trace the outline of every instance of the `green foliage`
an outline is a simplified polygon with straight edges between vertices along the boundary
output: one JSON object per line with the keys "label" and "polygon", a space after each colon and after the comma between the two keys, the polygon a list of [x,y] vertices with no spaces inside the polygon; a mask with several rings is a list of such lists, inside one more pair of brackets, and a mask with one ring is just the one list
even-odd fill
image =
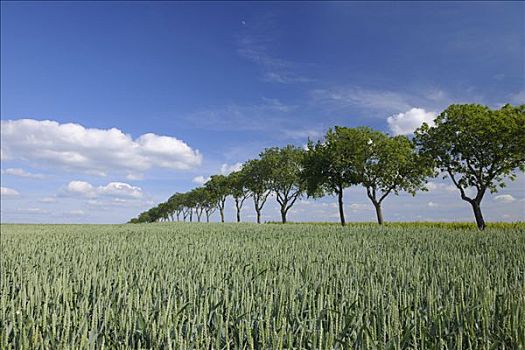
{"label": "green foliage", "polygon": [[286,214],[296,201],[304,192],[304,185],[301,176],[301,172],[306,150],[292,145],[288,145],[282,148],[275,147],[266,149],[260,154],[260,158],[269,170],[269,188],[276,194],[276,198],[281,208],[282,221],[286,223]]}
{"label": "green foliage", "polygon": [[525,231],[523,226],[488,227],[485,232],[473,232],[456,224],[428,227],[423,224],[388,224],[382,227],[365,223],[347,226],[299,224],[288,225],[156,223],[145,225],[1,225],[2,247],[0,277],[0,349],[350,349],[521,349],[525,343]]}
{"label": "green foliage", "polygon": [[[434,126],[424,125],[415,132],[415,139],[421,154],[434,163],[437,168],[448,175],[459,190],[462,198],[472,204],[480,229],[484,228],[484,224],[479,206],[487,189],[492,192],[497,192],[498,188],[505,186],[504,177],[514,179],[516,175],[516,170],[525,171],[525,105],[514,107],[508,104],[498,110],[492,110],[485,106],[474,104],[451,105],[436,118]],[[470,188],[474,188],[476,192],[475,197],[469,197],[465,191]]]}
{"label": "green foliage", "polygon": [[242,171],[244,183],[246,188],[250,193],[251,197],[253,198],[255,210],[257,214],[257,222],[260,223],[261,211],[267,199],[271,192],[271,171],[270,164],[264,159],[253,159],[244,163]]}
{"label": "green foliage", "polygon": [[324,141],[319,141],[315,144],[309,140],[307,147],[307,152],[304,160],[302,176],[309,196],[318,197],[328,194],[341,193],[345,188],[359,183],[359,178],[357,165],[358,161],[359,148],[363,147],[360,141],[362,136],[362,131],[372,129],[366,128],[349,128],[336,126],[335,129],[330,129],[326,135]]}
{"label": "green foliage", "polygon": [[416,131],[416,140],[422,154],[433,160],[440,171],[448,173],[456,185],[463,189],[474,187],[480,190],[487,188],[492,192],[496,192],[498,188],[504,186],[503,177],[507,176],[512,179],[515,177],[515,170],[525,171],[525,105],[514,107],[510,105],[506,105],[499,110],[492,110],[485,106],[473,104],[466,105],[451,105],[435,119],[435,126],[424,125]]}

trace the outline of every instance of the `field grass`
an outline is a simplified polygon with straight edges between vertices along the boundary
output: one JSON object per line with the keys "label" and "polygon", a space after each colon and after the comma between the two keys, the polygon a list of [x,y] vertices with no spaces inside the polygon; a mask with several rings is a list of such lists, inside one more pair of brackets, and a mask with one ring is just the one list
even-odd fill
{"label": "field grass", "polygon": [[525,229],[523,225],[506,225],[490,227],[484,232],[459,227],[418,225],[390,225],[383,228],[370,224],[350,225],[344,228],[334,225],[177,224],[177,223],[135,225],[1,225],[0,348],[5,349],[85,349],[89,348],[218,349],[350,349],[525,349]]}

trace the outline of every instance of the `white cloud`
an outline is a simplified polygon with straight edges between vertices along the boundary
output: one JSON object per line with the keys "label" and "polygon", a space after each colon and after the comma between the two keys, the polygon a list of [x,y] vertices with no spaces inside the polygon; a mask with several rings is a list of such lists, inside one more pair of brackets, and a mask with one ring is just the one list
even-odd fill
{"label": "white cloud", "polygon": [[0,187],[0,193],[2,197],[16,197],[20,195],[19,192],[11,188],[5,187]]}
{"label": "white cloud", "polygon": [[87,214],[82,210],[72,210],[64,213],[65,216],[83,216]]}
{"label": "white cloud", "polygon": [[121,198],[142,198],[143,192],[140,187],[130,185],[126,183],[118,182],[111,182],[104,186],[95,187],[90,183],[83,181],[71,181],[62,192],[67,195],[78,196],[90,198],[95,198],[101,196],[105,196]]}
{"label": "white cloud", "polygon": [[[349,206],[350,208],[353,212],[360,211],[367,211],[372,210],[374,209],[370,206],[372,205],[364,204],[362,204],[354,203]],[[337,206],[336,204],[335,206]]]}
{"label": "white cloud", "polygon": [[97,187],[97,193],[101,195],[116,197],[141,198],[143,196],[143,192],[141,188],[137,186],[133,186],[126,183],[118,182],[111,182],[105,186],[101,186]]}
{"label": "white cloud", "polygon": [[182,141],[173,137],[161,136],[151,133],[144,134],[135,139],[116,128],[108,129],[101,129],[87,128],[81,125],[73,123],[61,124],[55,121],[46,120],[42,121],[31,119],[1,120],[2,156],[8,159],[15,159],[41,162],[51,166],[59,166],[71,170],[77,170],[96,175],[104,175],[110,172],[123,172],[132,174],[145,171],[153,167],[161,167],[182,170],[193,168],[201,164],[202,157],[198,150],[194,150]]}
{"label": "white cloud", "polygon": [[210,180],[210,177],[205,178],[204,176],[196,176],[198,177],[194,177],[192,181],[197,184],[202,185],[206,183],[206,182]]}
{"label": "white cloud", "polygon": [[54,197],[44,197],[39,200],[39,202],[44,203],[53,203],[57,202],[57,199]]}
{"label": "white cloud", "polygon": [[9,168],[1,171],[2,174],[21,177],[38,179],[42,179],[44,176],[41,174],[34,174],[26,171],[20,168]]}
{"label": "white cloud", "polygon": [[454,192],[458,191],[456,187],[452,185],[448,185],[444,183],[439,183],[431,181],[430,181],[426,184],[426,188],[430,191],[429,192],[439,191]]}
{"label": "white cloud", "polygon": [[17,212],[31,214],[48,214],[49,212],[50,211],[40,208],[19,208],[18,207]]}
{"label": "white cloud", "polygon": [[426,204],[430,207],[435,207],[439,206],[437,203],[430,201]]}
{"label": "white cloud", "polygon": [[513,195],[507,194],[501,194],[503,195],[498,195],[494,197],[495,200],[501,202],[505,203],[509,203],[514,201],[517,199],[512,196]]}
{"label": "white cloud", "polygon": [[406,112],[393,115],[387,118],[387,121],[390,129],[394,135],[406,135],[411,134],[419,127],[425,122],[430,125],[433,125],[433,121],[436,116],[435,112],[428,112],[421,108],[412,108]]}
{"label": "white cloud", "polygon": [[227,175],[235,171],[237,171],[241,170],[243,165],[241,162],[236,162],[238,163],[232,164],[231,165],[224,163],[223,165],[222,163],[221,169],[220,171],[222,175]]}

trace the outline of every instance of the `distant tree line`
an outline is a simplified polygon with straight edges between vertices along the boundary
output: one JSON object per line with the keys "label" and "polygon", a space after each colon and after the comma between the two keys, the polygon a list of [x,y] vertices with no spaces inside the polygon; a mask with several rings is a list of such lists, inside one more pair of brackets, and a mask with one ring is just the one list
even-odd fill
{"label": "distant tree line", "polygon": [[309,140],[305,149],[290,145],[281,148],[275,147],[265,149],[258,158],[246,161],[240,170],[227,175],[214,175],[202,186],[185,193],[175,193],[166,201],[142,213],[129,222],[134,223],[165,221],[204,221],[209,222],[211,215],[217,210],[220,214],[221,222],[225,222],[224,213],[226,198],[231,196],[235,202],[237,223],[241,221],[241,210],[247,199],[252,199],[258,223],[261,222],[262,210],[269,196],[273,193],[279,205],[282,223],[286,223],[288,211],[303,196],[317,198],[327,195],[336,195],[341,225],[345,225],[343,193],[349,186],[363,186],[375,209],[378,223],[383,224],[382,202],[392,193],[397,194],[402,191],[415,195],[417,191],[426,191],[427,179],[439,175],[450,178],[459,191],[462,199],[471,204],[477,225],[481,231],[486,227],[481,210],[481,202],[487,190],[493,193],[505,185],[504,178],[515,179],[517,170],[525,171],[525,105],[513,106],[508,104],[497,110],[475,104],[460,105],[451,105],[436,118],[432,126],[425,123],[415,131],[414,137],[392,136],[367,127],[350,128],[337,126],[329,130],[323,139],[315,142]]}

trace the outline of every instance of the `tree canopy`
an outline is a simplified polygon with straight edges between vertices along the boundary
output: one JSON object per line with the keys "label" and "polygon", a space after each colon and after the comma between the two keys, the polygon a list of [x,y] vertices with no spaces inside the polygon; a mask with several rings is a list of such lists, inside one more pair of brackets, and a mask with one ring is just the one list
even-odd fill
{"label": "tree canopy", "polygon": [[[525,171],[525,105],[517,106],[506,105],[498,110],[493,110],[485,106],[474,104],[451,105],[436,118],[433,126],[425,124],[416,131],[415,137],[420,153],[433,163],[437,169],[448,176],[460,192],[461,198],[470,203],[473,209],[479,230],[485,229],[485,225],[480,206],[482,200],[487,190],[494,193],[501,187],[505,186],[504,177],[514,180],[517,170]],[[468,189],[474,189],[475,195],[468,195]]]}

